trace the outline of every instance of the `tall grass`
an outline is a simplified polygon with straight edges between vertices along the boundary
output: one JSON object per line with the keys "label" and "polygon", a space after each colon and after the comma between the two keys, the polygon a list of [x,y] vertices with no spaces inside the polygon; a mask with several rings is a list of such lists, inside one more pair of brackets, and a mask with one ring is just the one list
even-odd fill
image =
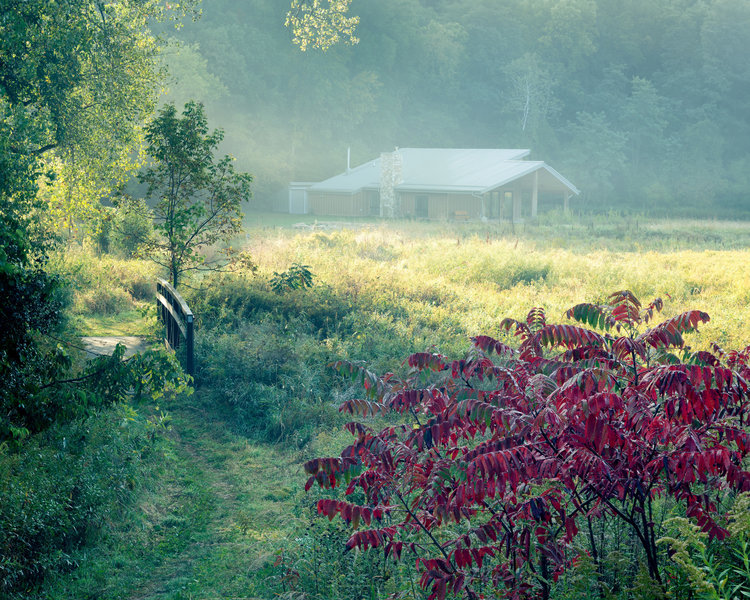
{"label": "tall grass", "polygon": [[53,270],[62,275],[69,284],[72,291],[71,324],[81,335],[149,335],[153,325],[153,316],[147,321],[143,315],[153,307],[156,284],[157,268],[155,264],[141,260],[120,258],[106,254],[97,257],[91,248],[71,246],[53,255],[50,265]]}
{"label": "tall grass", "polygon": [[412,325],[424,331],[426,343],[441,345],[475,333],[497,333],[497,321],[505,316],[522,317],[531,306],[543,306],[551,319],[560,320],[565,309],[579,302],[594,300],[618,289],[630,289],[644,300],[663,297],[666,317],[694,307],[707,311],[713,317],[696,343],[705,346],[712,340],[730,347],[744,346],[750,339],[749,321],[750,279],[744,272],[750,263],[750,223],[648,222],[632,231],[633,242],[614,234],[620,225],[607,226],[612,236],[588,232],[574,238],[556,240],[548,237],[554,227],[530,227],[525,235],[489,234],[492,226],[481,224],[381,224],[359,229],[290,234],[290,230],[251,230],[248,248],[260,266],[262,276],[296,261],[310,265],[320,285],[327,285],[379,322],[387,314],[408,328],[400,333],[413,336]]}
{"label": "tall grass", "polygon": [[[211,388],[218,399],[234,407],[236,429],[264,440],[286,440],[301,445],[313,439],[319,425],[334,426],[337,403],[358,391],[336,378],[326,364],[341,359],[360,361],[381,372],[399,370],[408,354],[432,349],[457,358],[467,349],[468,337],[484,333],[514,343],[498,326],[504,317],[524,318],[530,307],[544,307],[550,322],[565,322],[564,311],[580,302],[601,300],[615,290],[630,289],[646,303],[658,296],[665,300],[663,319],[693,308],[707,311],[713,320],[687,339],[694,349],[708,349],[712,341],[727,349],[744,347],[750,340],[750,279],[744,273],[750,254],[745,248],[719,250],[716,246],[732,246],[736,237],[750,240],[750,226],[704,224],[705,235],[692,223],[601,223],[591,229],[580,223],[562,224],[584,230],[579,238],[555,239],[550,236],[559,228],[543,225],[503,232],[509,225],[396,222],[345,224],[329,230],[261,227],[249,231],[244,243],[258,265],[258,273],[205,278],[197,292],[186,291],[198,320],[199,381]],[[274,272],[282,272],[294,263],[307,264],[315,275],[313,288],[276,292],[269,286]],[[619,228],[640,240],[625,250],[622,236],[609,238],[595,232]],[[682,249],[685,232],[693,226],[706,249]],[[642,248],[653,237],[658,243]]]}
{"label": "tall grass", "polygon": [[[257,597],[376,597],[411,587],[410,573],[379,563],[368,554],[340,554],[347,532],[333,524],[307,519],[314,500],[301,494],[302,475],[279,463],[279,456],[301,463],[293,449],[307,446],[304,455],[331,456],[340,451],[345,438],[336,406],[362,390],[339,379],[326,364],[339,359],[362,361],[378,372],[403,369],[402,360],[411,352],[434,349],[457,358],[467,349],[469,335],[484,334],[505,338],[498,325],[503,317],[523,318],[532,306],[543,306],[552,321],[564,321],[563,311],[579,302],[600,299],[612,291],[628,288],[646,301],[660,295],[665,301],[664,318],[695,307],[708,312],[713,320],[688,339],[697,350],[716,341],[728,349],[744,347],[750,340],[750,278],[744,273],[750,262],[750,224],[709,222],[653,222],[633,218],[593,217],[585,220],[559,215],[543,215],[538,225],[421,223],[338,222],[337,229],[294,229],[298,216],[268,216],[239,240],[258,262],[258,273],[211,276],[184,290],[198,319],[197,336],[199,403],[194,399],[175,412],[179,430],[169,439],[184,446],[177,475],[184,495],[163,491],[164,518],[152,519],[160,528],[118,533],[119,543],[130,548],[124,555],[103,558],[88,586],[94,596],[113,581],[150,578],[157,557],[171,556],[175,566],[173,597],[207,597],[210,589]],[[73,255],[61,259],[61,269],[78,278],[78,314],[86,314],[85,294],[110,287],[124,290],[135,305],[142,301],[129,281],[150,281],[155,273],[148,267],[107,258],[97,265],[84,257]],[[269,283],[274,272],[283,272],[293,263],[308,265],[315,275],[313,288],[273,292]],[[565,597],[586,597],[596,576],[584,560],[565,582]],[[103,462],[101,472],[119,483],[121,501],[127,500],[131,473],[112,469],[116,463]],[[246,438],[282,443],[272,448],[259,444],[257,452],[273,454],[273,464],[264,465]],[[89,477],[86,455],[82,450],[70,473],[84,481]],[[115,446],[110,462],[143,444]],[[20,490],[7,510],[20,511]],[[0,455],[0,461],[10,469],[18,459]],[[279,514],[268,526],[271,504]],[[68,581],[62,576],[56,585],[65,590]],[[60,571],[59,561],[44,568]],[[59,485],[62,500],[68,488]]]}

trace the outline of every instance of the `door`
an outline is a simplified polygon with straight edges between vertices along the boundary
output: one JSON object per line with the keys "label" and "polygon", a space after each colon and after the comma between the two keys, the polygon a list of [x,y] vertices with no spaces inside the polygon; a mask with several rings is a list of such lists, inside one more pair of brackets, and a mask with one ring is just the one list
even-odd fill
{"label": "door", "polygon": [[379,192],[375,191],[369,191],[369,216],[380,216],[380,196]]}
{"label": "door", "polygon": [[429,197],[426,195],[417,195],[415,199],[415,214],[417,218],[428,218],[429,214],[428,208],[429,202]]}

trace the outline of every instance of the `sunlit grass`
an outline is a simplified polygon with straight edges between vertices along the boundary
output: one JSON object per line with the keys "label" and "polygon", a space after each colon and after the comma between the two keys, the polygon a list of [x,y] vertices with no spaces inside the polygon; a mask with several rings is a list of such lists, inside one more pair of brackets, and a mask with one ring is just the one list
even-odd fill
{"label": "sunlit grass", "polygon": [[[415,335],[415,328],[425,333],[425,342],[441,346],[476,333],[499,334],[498,323],[504,317],[522,318],[532,306],[543,306],[551,320],[562,321],[564,311],[579,302],[600,300],[615,290],[630,289],[646,303],[657,296],[665,300],[664,318],[692,308],[707,311],[713,320],[704,326],[696,344],[703,348],[713,341],[728,347],[744,347],[750,340],[750,278],[746,272],[750,262],[750,250],[740,246],[739,241],[750,240],[750,224],[684,221],[640,223],[631,233],[639,239],[630,246],[622,237],[610,239],[600,234],[582,235],[580,239],[552,240],[538,234],[541,227],[516,236],[480,234],[485,224],[405,223],[361,224],[355,229],[299,232],[284,228],[250,231],[248,248],[259,265],[262,276],[288,267],[293,261],[308,264],[317,277],[316,282],[348,295],[355,304],[365,300],[375,320],[386,322],[391,316],[394,335]],[[706,249],[685,249],[685,237],[688,233]]]}
{"label": "sunlit grass", "polygon": [[53,255],[50,264],[53,271],[61,275],[68,284],[71,294],[69,316],[72,327],[77,334],[87,336],[153,336],[156,324],[155,297],[157,269],[155,264],[142,260],[120,258],[110,255],[97,256],[91,249],[73,246],[62,249]]}
{"label": "sunlit grass", "polygon": [[155,310],[151,310],[150,305],[144,305],[140,308],[136,308],[118,313],[114,315],[82,314],[75,314],[72,318],[71,323],[74,329],[78,334],[88,336],[137,336],[146,337],[154,335],[157,326],[156,321]]}
{"label": "sunlit grass", "polygon": [[[504,317],[524,318],[531,306],[543,306],[552,321],[564,321],[564,311],[578,302],[599,300],[617,289],[632,289],[645,303],[658,296],[665,300],[664,318],[692,308],[707,311],[713,319],[688,339],[697,348],[707,348],[713,340],[730,349],[750,343],[749,223],[570,220],[527,227],[478,223],[340,222],[330,229],[293,229],[297,216],[271,216],[240,239],[259,266],[258,273],[241,278],[209,279],[193,298],[201,309],[197,345],[203,352],[202,375],[209,383],[196,395],[163,408],[173,414],[172,429],[163,439],[163,458],[155,461],[134,507],[125,520],[105,521],[91,546],[75,557],[81,567],[51,583],[43,591],[44,597],[68,600],[93,592],[100,598],[271,598],[292,590],[285,587],[286,560],[330,597],[361,597],[333,591],[348,567],[340,550],[346,535],[323,519],[324,537],[312,529],[311,508],[318,492],[305,495],[302,462],[311,456],[336,456],[351,438],[336,418],[336,405],[348,392],[325,365],[338,358],[361,360],[377,370],[398,369],[408,353],[433,348],[456,358],[466,350],[469,336],[481,333],[501,337],[499,322]],[[80,283],[73,307],[79,330],[92,334],[133,334],[151,327],[133,307],[111,314],[84,310],[86,293],[94,300],[111,288],[128,289],[122,282],[153,278],[151,267],[68,256],[63,271],[76,274]],[[313,289],[276,294],[266,285],[273,272],[285,271],[293,262],[308,265],[315,275]],[[310,313],[325,303],[338,322],[313,323]],[[237,421],[243,412],[267,424]],[[260,443],[276,434],[283,444]]]}

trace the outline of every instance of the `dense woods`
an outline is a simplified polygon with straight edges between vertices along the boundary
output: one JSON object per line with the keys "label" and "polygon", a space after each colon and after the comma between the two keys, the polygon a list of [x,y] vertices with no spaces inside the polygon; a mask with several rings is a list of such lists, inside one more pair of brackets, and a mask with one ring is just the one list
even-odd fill
{"label": "dense woods", "polygon": [[321,180],[345,169],[347,146],[352,146],[352,164],[359,164],[395,147],[525,147],[567,175],[584,193],[583,208],[597,210],[614,208],[669,213],[675,208],[714,216],[746,211],[750,155],[748,123],[750,80],[744,49],[750,46],[750,5],[732,0],[669,0],[664,2],[597,0],[478,0],[451,2],[424,0],[354,0],[349,13],[360,17],[356,45],[338,44],[324,53],[312,49],[300,54],[283,27],[284,2],[218,0],[204,6],[201,22],[187,25],[177,34],[183,45],[164,56],[178,82],[170,87],[178,101],[191,97],[207,101],[209,114],[221,114],[228,144],[243,168],[256,174],[258,204],[272,205],[289,181]]}

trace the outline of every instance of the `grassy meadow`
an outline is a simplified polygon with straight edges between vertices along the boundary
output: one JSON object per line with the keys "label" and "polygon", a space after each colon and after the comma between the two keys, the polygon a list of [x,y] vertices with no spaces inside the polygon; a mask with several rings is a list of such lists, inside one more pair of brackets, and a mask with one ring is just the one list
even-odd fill
{"label": "grassy meadow", "polygon": [[[351,303],[368,307],[374,323],[384,324],[403,339],[449,351],[471,334],[499,335],[498,321],[507,316],[521,319],[532,306],[542,306],[551,321],[563,321],[562,313],[576,303],[600,299],[615,290],[630,289],[645,303],[659,296],[665,300],[664,318],[694,307],[708,312],[713,319],[694,340],[695,347],[703,347],[713,341],[731,348],[745,347],[750,339],[750,227],[747,223],[692,221],[641,221],[631,218],[565,220],[558,226],[550,215],[535,226],[449,223],[335,223],[316,224],[334,228],[301,232],[289,226],[291,218],[287,216],[287,225],[248,227],[246,247],[260,266],[259,279],[294,262],[308,264],[316,277],[316,285],[347,297]],[[365,329],[357,335],[370,335]]]}
{"label": "grassy meadow", "polygon": [[[317,221],[288,215],[249,214],[244,235],[234,243],[252,255],[258,270],[207,276],[182,290],[198,317],[196,394],[188,398],[164,398],[160,405],[135,407],[139,414],[159,428],[139,463],[127,500],[100,518],[82,546],[66,551],[70,567],[59,569],[20,597],[70,599],[379,598],[401,590],[404,598],[423,597],[413,586],[417,576],[412,566],[390,569],[374,554],[341,553],[347,533],[340,524],[312,518],[317,492],[304,493],[302,463],[313,456],[335,456],[349,439],[336,408],[341,401],[361,393],[325,366],[336,359],[361,360],[377,371],[399,370],[408,353],[433,349],[457,358],[468,348],[468,336],[483,334],[503,338],[498,326],[502,317],[524,318],[530,307],[544,307],[549,321],[564,322],[563,311],[579,302],[595,301],[616,290],[630,289],[645,302],[662,296],[666,318],[692,308],[707,311],[712,320],[688,339],[694,349],[707,348],[714,341],[729,350],[750,344],[750,223],[639,220],[634,218],[543,216],[537,224]],[[79,335],[137,335],[154,332],[151,282],[156,272],[151,264],[79,251],[56,258],[57,269],[74,282],[70,321]],[[270,280],[295,264],[306,265],[314,275],[312,288],[273,290]],[[592,574],[580,571],[554,598],[586,598]]]}

